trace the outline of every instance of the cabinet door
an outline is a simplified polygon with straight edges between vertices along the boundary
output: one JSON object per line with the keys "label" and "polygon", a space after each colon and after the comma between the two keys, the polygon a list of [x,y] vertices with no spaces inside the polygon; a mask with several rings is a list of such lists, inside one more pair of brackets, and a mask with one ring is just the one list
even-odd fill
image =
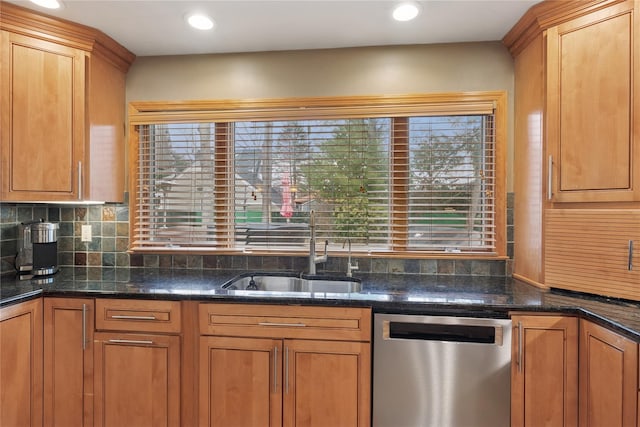
{"label": "cabinet door", "polygon": [[94,422],[97,427],[143,426],[180,426],[180,337],[176,336],[97,332],[95,336],[94,362],[95,412]]}
{"label": "cabinet door", "polygon": [[585,320],[580,320],[580,426],[635,426],[637,422],[638,364],[638,344],[607,329]]}
{"label": "cabinet door", "polygon": [[578,319],[569,317],[512,315],[514,326],[512,360],[512,384],[511,423],[512,427],[527,426],[577,426],[578,416]]}
{"label": "cabinet door", "polygon": [[640,300],[640,214],[640,210],[598,209],[550,209],[545,214],[545,282],[547,286],[620,298]]}
{"label": "cabinet door", "polygon": [[638,59],[638,18],[633,1],[626,1],[551,28],[547,32],[547,74],[548,154],[552,156],[553,202],[616,202],[640,200],[640,143],[639,114],[635,105],[638,100],[637,63]]}
{"label": "cabinet door", "polygon": [[93,426],[93,320],[94,316],[93,299],[46,298],[44,304],[44,369],[45,373],[44,386],[44,425],[61,427],[72,426]]}
{"label": "cabinet door", "polygon": [[115,67],[101,56],[93,53],[89,58],[86,95],[88,138],[85,144],[85,161],[86,165],[83,175],[83,183],[84,197],[90,200],[102,200],[110,202],[124,202],[125,178],[125,137],[124,133],[125,121],[125,83],[126,77],[124,72]]}
{"label": "cabinet door", "polygon": [[42,426],[42,374],[42,300],[38,299],[0,309],[0,426]]}
{"label": "cabinet door", "polygon": [[370,347],[369,343],[293,340],[285,340],[284,357],[284,426],[314,426],[318,427],[331,426],[370,426]]}
{"label": "cabinet door", "polygon": [[2,32],[1,108],[2,112],[1,148],[2,172],[1,200],[76,200],[80,197],[79,166],[83,153],[84,131],[84,53],[79,50],[8,32]]}
{"label": "cabinet door", "polygon": [[257,427],[280,426],[282,418],[282,340],[224,337],[200,337],[199,426],[253,426]]}

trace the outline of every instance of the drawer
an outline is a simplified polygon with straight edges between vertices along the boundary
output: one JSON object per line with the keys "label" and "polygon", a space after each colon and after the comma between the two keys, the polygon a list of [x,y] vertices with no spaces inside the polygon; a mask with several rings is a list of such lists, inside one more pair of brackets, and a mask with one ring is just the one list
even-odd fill
{"label": "drawer", "polygon": [[102,330],[177,333],[181,333],[181,306],[179,301],[158,301],[115,299],[96,299],[96,330]]}
{"label": "drawer", "polygon": [[371,310],[366,308],[322,307],[274,305],[230,304],[222,304],[202,303],[199,307],[199,319],[200,335],[281,338],[319,339],[346,341],[358,341],[369,342],[371,338]]}

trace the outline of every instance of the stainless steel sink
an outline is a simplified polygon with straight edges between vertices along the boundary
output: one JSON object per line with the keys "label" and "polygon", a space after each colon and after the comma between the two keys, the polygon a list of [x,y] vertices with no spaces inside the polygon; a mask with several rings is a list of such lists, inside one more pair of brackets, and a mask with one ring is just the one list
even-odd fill
{"label": "stainless steel sink", "polygon": [[249,290],[271,292],[296,292],[319,293],[356,293],[361,291],[361,281],[358,279],[345,277],[335,278],[319,277],[317,276],[301,277],[297,275],[254,273],[256,274],[243,274],[222,285],[222,289],[233,290]]}

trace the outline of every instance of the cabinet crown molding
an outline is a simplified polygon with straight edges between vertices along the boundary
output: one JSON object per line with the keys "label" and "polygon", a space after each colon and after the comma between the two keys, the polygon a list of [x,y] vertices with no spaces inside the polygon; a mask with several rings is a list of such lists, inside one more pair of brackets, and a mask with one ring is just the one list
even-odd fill
{"label": "cabinet crown molding", "polygon": [[522,50],[526,48],[531,41],[548,28],[607,7],[626,0],[545,0],[531,7],[502,39],[502,43],[507,47],[513,57],[517,56]]}
{"label": "cabinet crown molding", "polygon": [[110,62],[125,74],[135,59],[135,55],[110,37],[100,31],[93,28],[33,11],[10,3],[3,2],[0,8],[0,29],[83,50],[90,53],[99,55]]}

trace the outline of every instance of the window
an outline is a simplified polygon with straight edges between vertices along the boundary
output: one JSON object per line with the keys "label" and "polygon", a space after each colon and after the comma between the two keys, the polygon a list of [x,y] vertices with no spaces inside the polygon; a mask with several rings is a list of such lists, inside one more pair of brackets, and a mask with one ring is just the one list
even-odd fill
{"label": "window", "polygon": [[317,241],[328,241],[331,252],[345,250],[348,242],[354,251],[376,254],[413,254],[452,253],[504,255],[504,93],[481,94],[346,98],[184,103],[134,103],[130,119],[134,164],[131,179],[132,249],[138,251],[170,251],[295,253],[308,251],[310,214],[314,211]]}

